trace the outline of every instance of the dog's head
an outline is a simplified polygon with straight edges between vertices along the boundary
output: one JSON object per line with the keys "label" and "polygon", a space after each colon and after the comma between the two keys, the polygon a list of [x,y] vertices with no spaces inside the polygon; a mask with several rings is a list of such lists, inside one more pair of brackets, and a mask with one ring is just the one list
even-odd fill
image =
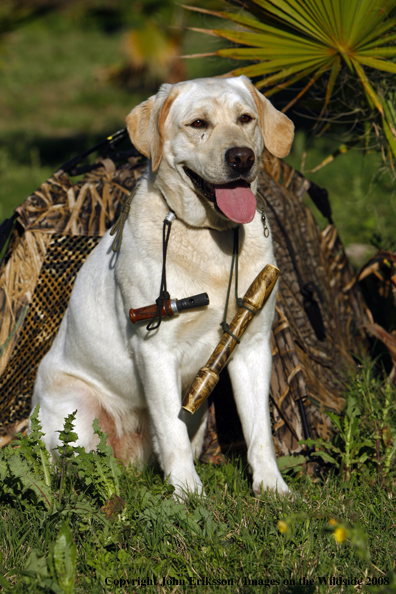
{"label": "dog's head", "polygon": [[126,119],[128,129],[132,142],[137,149],[151,160],[152,181],[163,194],[169,205],[182,220],[195,227],[209,227],[222,230],[232,227],[237,223],[248,223],[253,219],[256,207],[255,191],[257,186],[257,176],[264,146],[275,156],[283,157],[288,154],[292,143],[294,131],[293,123],[273,106],[251,83],[245,76],[235,78],[217,78],[199,79],[171,85],[164,84],[157,94],[133,109]]}

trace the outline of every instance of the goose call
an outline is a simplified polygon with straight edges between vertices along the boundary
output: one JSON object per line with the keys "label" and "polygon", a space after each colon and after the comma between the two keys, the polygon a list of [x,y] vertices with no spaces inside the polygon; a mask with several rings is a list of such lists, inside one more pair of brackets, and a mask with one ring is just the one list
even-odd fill
{"label": "goose call", "polygon": [[227,363],[231,354],[254,316],[264,305],[272,291],[280,273],[279,269],[271,264],[267,264],[253,281],[243,298],[243,302],[246,307],[239,307],[229,327],[229,333],[224,332],[219,343],[213,352],[206,365],[199,370],[183,400],[182,407],[193,415],[211,393],[219,379],[220,373]]}

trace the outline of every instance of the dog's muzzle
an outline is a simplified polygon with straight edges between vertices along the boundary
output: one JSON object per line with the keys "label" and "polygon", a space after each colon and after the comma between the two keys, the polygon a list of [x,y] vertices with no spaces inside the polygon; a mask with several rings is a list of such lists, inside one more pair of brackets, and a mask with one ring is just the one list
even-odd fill
{"label": "dog's muzzle", "polygon": [[252,149],[245,147],[234,147],[227,150],[225,154],[225,160],[227,164],[234,172],[236,171],[242,175],[248,173],[254,164],[255,162],[255,155]]}
{"label": "dog's muzzle", "polygon": [[[254,217],[256,209],[256,199],[250,188],[250,184],[242,178],[227,183],[219,184],[213,184],[205,180],[191,169],[185,166],[184,171],[201,194],[210,201],[215,203],[220,212],[229,219],[237,223],[245,224],[251,222]],[[234,154],[228,156],[235,161],[235,170],[241,173],[241,170],[237,168],[242,166],[242,160],[244,164],[244,173],[248,173],[254,163],[250,158],[250,154],[246,152],[243,155],[243,159]],[[254,160],[254,154],[251,150],[253,157]]]}

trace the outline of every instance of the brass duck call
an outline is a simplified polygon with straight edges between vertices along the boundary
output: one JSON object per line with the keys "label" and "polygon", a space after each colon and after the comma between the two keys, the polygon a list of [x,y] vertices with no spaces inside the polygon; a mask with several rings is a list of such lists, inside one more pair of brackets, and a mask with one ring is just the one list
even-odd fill
{"label": "brass duck call", "polygon": [[[180,314],[183,311],[209,305],[209,298],[207,293],[202,293],[197,295],[185,298],[180,300],[174,299],[168,299],[166,303],[164,302],[162,309],[162,317],[167,317]],[[129,316],[132,323],[135,323],[139,321],[146,321],[152,319],[157,310],[157,304],[152,304],[152,305],[136,309],[130,309]]]}
{"label": "brass duck call", "polygon": [[243,302],[246,307],[239,307],[229,327],[229,332],[233,334],[238,341],[226,331],[222,336],[219,343],[213,352],[206,365],[199,370],[183,400],[182,407],[193,415],[209,396],[219,379],[220,373],[227,363],[231,354],[254,316],[264,305],[272,291],[280,273],[279,269],[271,264],[267,264],[253,281],[243,298]]}

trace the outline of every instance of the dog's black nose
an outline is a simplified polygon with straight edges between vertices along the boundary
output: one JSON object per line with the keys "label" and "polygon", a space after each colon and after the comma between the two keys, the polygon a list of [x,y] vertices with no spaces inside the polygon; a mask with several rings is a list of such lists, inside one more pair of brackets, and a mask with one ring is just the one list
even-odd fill
{"label": "dog's black nose", "polygon": [[227,150],[225,154],[225,158],[228,165],[233,169],[238,171],[242,173],[246,173],[250,170],[253,165],[255,161],[255,157],[254,153],[250,148],[246,147],[234,147]]}

